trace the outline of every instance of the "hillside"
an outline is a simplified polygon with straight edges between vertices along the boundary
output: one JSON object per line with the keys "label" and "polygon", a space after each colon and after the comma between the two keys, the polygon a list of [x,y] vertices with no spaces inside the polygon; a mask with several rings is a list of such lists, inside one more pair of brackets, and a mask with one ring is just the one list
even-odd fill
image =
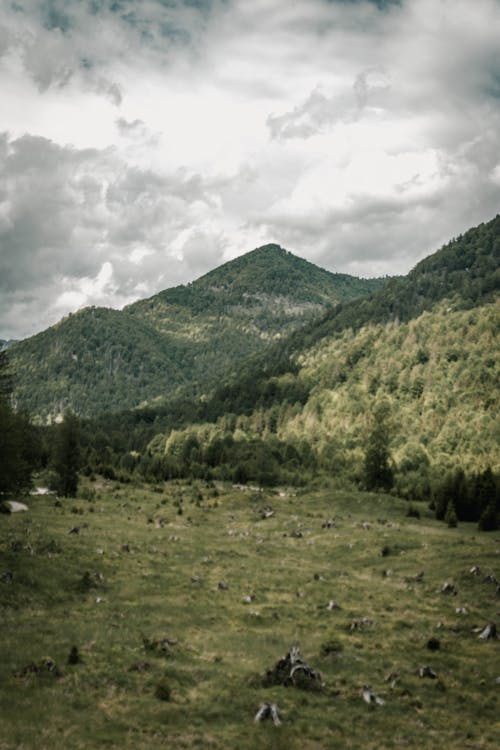
{"label": "hillside", "polygon": [[363,280],[322,270],[275,245],[269,245],[251,252],[214,270],[191,284],[170,289],[119,311],[100,308],[88,308],[69,316],[53,327],[10,348],[12,363],[17,376],[15,396],[19,405],[39,419],[53,418],[69,407],[82,416],[93,416],[105,411],[118,411],[185,393],[190,395],[204,391],[237,370],[238,363],[322,313],[327,306],[368,293],[381,286],[385,280]]}
{"label": "hillside", "polygon": [[[500,234],[500,216],[491,221],[467,232],[422,262],[405,278],[392,280],[372,297],[340,305],[328,311],[322,319],[311,323],[245,365],[238,377],[222,384],[212,395],[184,412],[173,403],[168,411],[135,415],[133,427],[124,414],[122,424],[129,424],[133,433],[149,438],[159,476],[189,475],[302,483],[322,472],[344,481],[361,481],[366,440],[374,414],[382,405],[387,414],[390,454],[396,471],[396,483],[404,493],[426,493],[433,478],[460,467],[470,474],[489,468],[500,471],[498,416],[499,406],[500,360],[498,342],[500,311],[498,297]],[[152,421],[164,432],[153,439]]]}
{"label": "hillside", "polygon": [[38,417],[56,416],[70,406],[77,414],[95,414],[104,409],[113,410],[127,406],[132,407],[151,396],[153,386],[170,391],[185,380],[180,364],[183,349],[173,337],[161,336],[141,318],[133,321],[121,312],[104,308],[87,308],[69,316],[43,332],[12,347],[9,352],[16,378],[15,396],[20,406],[28,408],[31,414]]}

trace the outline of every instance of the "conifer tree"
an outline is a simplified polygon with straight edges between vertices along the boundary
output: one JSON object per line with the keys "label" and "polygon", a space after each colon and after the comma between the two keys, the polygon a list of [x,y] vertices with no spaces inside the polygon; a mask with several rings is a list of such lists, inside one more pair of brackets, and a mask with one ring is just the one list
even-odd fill
{"label": "conifer tree", "polygon": [[80,467],[80,427],[78,419],[72,412],[66,413],[62,422],[57,428],[54,450],[53,462],[54,468],[58,476],[58,484],[57,489],[60,494],[67,497],[75,497],[78,486],[78,471]]}
{"label": "conifer tree", "polygon": [[31,484],[31,474],[37,459],[38,448],[35,444],[35,433],[26,414],[18,414],[13,408],[11,402],[11,395],[13,380],[6,351],[0,351],[0,495],[8,496],[28,490]]}

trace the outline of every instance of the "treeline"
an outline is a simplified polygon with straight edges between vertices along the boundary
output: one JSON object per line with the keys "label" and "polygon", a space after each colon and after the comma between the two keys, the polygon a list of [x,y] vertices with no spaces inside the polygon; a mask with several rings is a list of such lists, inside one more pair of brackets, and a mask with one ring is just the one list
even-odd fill
{"label": "treeline", "polygon": [[482,472],[467,476],[461,468],[447,474],[433,489],[431,505],[435,511],[436,518],[447,522],[449,526],[455,526],[458,521],[469,522],[478,522],[479,528],[484,531],[497,530],[500,526],[500,477],[494,475],[490,468]]}
{"label": "treeline", "polygon": [[0,351],[0,496],[0,500],[23,493],[31,487],[31,475],[35,468],[40,465],[41,453],[41,444],[39,432],[31,425],[28,415],[24,412],[18,413],[13,409],[11,398],[13,379],[9,366],[7,351]]}
{"label": "treeline", "polygon": [[177,443],[170,441],[168,448],[164,453],[149,451],[144,455],[135,457],[123,457],[120,463],[122,473],[118,472],[116,477],[123,477],[123,471],[132,472],[148,481],[160,481],[179,478],[228,481],[236,483],[254,483],[264,486],[283,484],[302,486],[308,483],[313,478],[317,465],[316,457],[307,442],[294,443],[280,440],[275,436],[245,440],[235,440],[231,433],[220,437],[216,436],[204,446],[195,435],[178,437]]}
{"label": "treeline", "polygon": [[80,463],[80,431],[79,420],[72,414],[67,414],[60,424],[47,428],[33,424],[26,411],[17,412],[13,405],[12,396],[14,378],[6,351],[0,351],[0,510],[9,512],[4,500],[21,496],[29,492],[33,486],[33,473],[44,473],[46,478],[50,476],[52,488],[64,496],[74,496],[77,492]]}

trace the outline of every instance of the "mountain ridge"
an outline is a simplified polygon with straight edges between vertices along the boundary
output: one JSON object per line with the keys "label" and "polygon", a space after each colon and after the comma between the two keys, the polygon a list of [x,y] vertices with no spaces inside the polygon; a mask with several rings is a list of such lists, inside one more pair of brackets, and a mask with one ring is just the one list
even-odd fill
{"label": "mountain ridge", "polygon": [[129,305],[121,311],[102,307],[88,307],[67,316],[53,326],[11,347],[10,353],[17,376],[15,396],[19,405],[41,420],[55,418],[69,407],[83,417],[134,407],[178,394],[183,389],[192,394],[201,392],[235,370],[237,363],[299,327],[332,304],[355,295],[368,294],[386,280],[358,280],[345,274],[337,275],[319,268],[276,245],[266,245],[226,263],[187,285],[174,287]]}
{"label": "mountain ridge", "polygon": [[396,482],[405,497],[428,492],[432,471],[440,478],[452,467],[463,466],[467,471],[500,469],[498,450],[498,384],[500,377],[498,334],[500,327],[500,215],[454,239],[419,264],[407,276],[392,280],[370,296],[329,308],[321,318],[307,324],[282,341],[245,360],[234,377],[231,373],[204,399],[186,399],[99,420],[101,427],[108,421],[117,440],[112,447],[117,456],[131,448],[126,434],[142,436],[133,446],[144,458],[139,470],[151,476],[192,476],[270,482],[297,482],[313,480],[318,470],[359,482],[365,438],[372,412],[383,402],[391,413],[394,456],[403,470]]}

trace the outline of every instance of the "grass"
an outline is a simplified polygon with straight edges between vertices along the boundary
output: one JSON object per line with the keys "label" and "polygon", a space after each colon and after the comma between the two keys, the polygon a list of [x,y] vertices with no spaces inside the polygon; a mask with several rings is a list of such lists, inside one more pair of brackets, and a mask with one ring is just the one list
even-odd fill
{"label": "grass", "polygon": [[[0,517],[0,577],[0,594],[2,625],[0,649],[0,750],[116,748],[232,748],[412,748],[497,748],[500,744],[499,701],[500,641],[481,641],[473,630],[493,621],[500,625],[500,599],[485,574],[500,577],[500,533],[481,534],[470,524],[451,529],[434,521],[422,503],[420,520],[406,517],[407,504],[389,496],[328,490],[285,496],[219,487],[218,497],[212,487],[174,484],[151,487],[99,483],[91,500],[63,500],[58,508],[50,496],[31,497],[29,512]],[[263,675],[297,642],[306,661],[323,676],[322,692],[262,686]],[[282,726],[252,722],[257,709],[265,700],[279,704]],[[63,673],[59,678],[49,671],[23,672],[30,663],[38,665],[49,656]],[[360,696],[365,683],[386,700],[384,706],[367,706]],[[438,678],[419,678],[418,668],[429,663]],[[457,596],[440,593],[446,580],[457,586]],[[259,510],[268,503],[276,510],[272,517],[262,520]],[[426,648],[432,637],[440,642],[437,651]],[[67,661],[74,646],[79,657],[75,664]],[[321,528],[324,520],[335,519],[333,528]],[[473,565],[480,565],[481,576],[469,574]],[[331,610],[326,607],[332,598],[341,606]],[[80,526],[80,534],[68,534],[72,527]],[[413,580],[423,570],[423,580]],[[398,673],[396,682],[386,677]]]}

